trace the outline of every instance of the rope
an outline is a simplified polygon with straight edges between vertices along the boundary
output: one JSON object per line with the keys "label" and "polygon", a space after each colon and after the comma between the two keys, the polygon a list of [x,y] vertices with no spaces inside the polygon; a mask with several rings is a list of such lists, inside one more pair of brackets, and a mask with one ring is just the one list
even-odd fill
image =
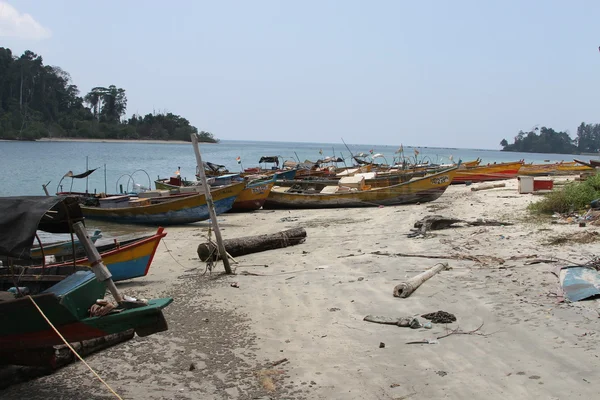
{"label": "rope", "polygon": [[73,348],[65,339],[57,329],[51,322],[40,308],[32,297],[29,294],[28,297],[46,321],[55,332],[65,344],[84,365],[94,374],[99,381],[103,383],[116,398],[120,400],[123,400],[91,367]]}

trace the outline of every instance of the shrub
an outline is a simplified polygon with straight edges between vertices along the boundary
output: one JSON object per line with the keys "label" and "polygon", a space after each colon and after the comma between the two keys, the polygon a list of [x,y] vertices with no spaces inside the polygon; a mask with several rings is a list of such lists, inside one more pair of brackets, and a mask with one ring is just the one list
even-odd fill
{"label": "shrub", "polygon": [[553,191],[537,202],[530,204],[529,208],[531,212],[551,214],[555,212],[563,213],[573,211],[581,210],[587,208],[593,200],[600,198],[600,175],[597,174],[582,182],[573,182],[566,185],[560,189]]}

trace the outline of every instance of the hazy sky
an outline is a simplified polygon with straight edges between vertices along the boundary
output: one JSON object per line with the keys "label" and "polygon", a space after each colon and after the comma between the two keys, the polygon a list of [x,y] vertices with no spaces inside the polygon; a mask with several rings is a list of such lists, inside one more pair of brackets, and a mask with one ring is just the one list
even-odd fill
{"label": "hazy sky", "polygon": [[527,130],[538,124],[574,133],[579,122],[600,122],[600,72],[599,33],[600,1],[505,0],[501,1],[350,1],[346,0],[256,1],[164,1],[0,0],[0,44],[19,54],[27,48],[42,55],[46,64],[57,65],[69,72],[83,94],[95,86],[117,85],[127,90],[128,114],[166,110],[186,117],[201,130],[209,130],[222,139],[340,142],[340,137],[352,143],[489,148],[498,148],[501,138],[511,139],[520,129]]}

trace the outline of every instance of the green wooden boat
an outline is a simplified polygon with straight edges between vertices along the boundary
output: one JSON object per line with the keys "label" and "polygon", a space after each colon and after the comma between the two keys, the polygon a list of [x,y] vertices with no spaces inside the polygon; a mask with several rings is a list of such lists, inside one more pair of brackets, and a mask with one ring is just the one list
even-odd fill
{"label": "green wooden boat", "polygon": [[[147,305],[129,309],[99,317],[90,317],[88,310],[98,299],[104,297],[106,290],[105,285],[97,280],[91,271],[80,271],[68,277],[44,292],[31,297],[47,317],[61,333],[69,343],[92,339],[132,329],[140,336],[145,336],[168,329],[161,310],[172,302],[171,298],[158,299],[149,301]],[[3,353],[54,346],[63,343],[46,321],[28,296],[8,301],[0,301],[0,314],[8,323],[0,325],[0,362]]]}
{"label": "green wooden boat", "polygon": [[[92,271],[79,271],[39,294],[30,296],[25,293],[25,289],[17,288],[19,299],[7,292],[0,292],[0,315],[5,323],[0,324],[0,364],[12,363],[32,365],[32,354],[43,354],[49,347],[63,343],[44,317],[52,323],[68,342],[77,342],[96,338],[133,329],[140,336],[146,336],[169,329],[161,310],[172,302],[172,298],[157,299],[146,302],[124,302],[117,306],[116,311],[100,317],[90,315],[90,307],[97,303],[97,299],[103,299],[106,292],[106,285],[98,280]],[[73,223],[82,219],[82,215],[76,199],[65,197],[13,197],[0,199],[0,255],[16,258],[24,258],[29,255],[37,229],[58,233],[70,232]]]}

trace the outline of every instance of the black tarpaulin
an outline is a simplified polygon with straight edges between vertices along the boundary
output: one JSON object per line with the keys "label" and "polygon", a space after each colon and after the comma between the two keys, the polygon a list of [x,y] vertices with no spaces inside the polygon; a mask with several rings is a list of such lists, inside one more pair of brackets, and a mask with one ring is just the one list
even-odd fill
{"label": "black tarpaulin", "polygon": [[279,160],[278,156],[264,156],[260,158],[259,163],[259,164],[264,163],[274,163],[277,165],[279,165]]}
{"label": "black tarpaulin", "polygon": [[207,169],[211,170],[215,172],[219,171],[220,169],[224,169],[225,167],[224,165],[220,165],[209,162],[203,162],[205,169]]}
{"label": "black tarpaulin", "polygon": [[76,197],[60,196],[21,196],[19,197],[0,197],[0,255],[24,259],[30,259],[30,250],[33,244],[37,229],[53,233],[69,233],[73,223],[84,220]]}
{"label": "black tarpaulin", "polygon": [[66,175],[65,173],[64,177],[70,177],[74,179],[80,179],[85,178],[99,168],[95,168],[95,169],[85,171],[85,172],[80,174],[74,175],[72,171],[69,171]]}

